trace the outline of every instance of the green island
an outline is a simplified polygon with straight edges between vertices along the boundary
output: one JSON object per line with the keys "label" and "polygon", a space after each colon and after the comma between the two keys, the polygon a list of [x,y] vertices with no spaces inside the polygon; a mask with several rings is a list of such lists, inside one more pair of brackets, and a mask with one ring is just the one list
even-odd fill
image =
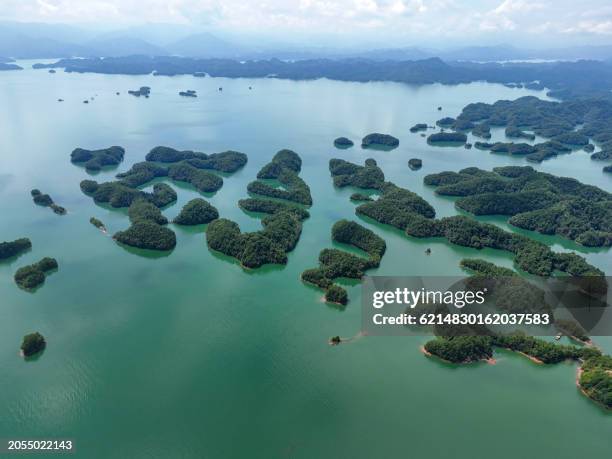
{"label": "green island", "polygon": [[[297,204],[311,205],[312,201],[309,187],[298,175],[301,169],[302,160],[294,151],[284,149],[276,153],[271,162],[263,166],[257,175],[258,180],[249,184],[247,188],[250,193],[272,198],[288,201],[286,202],[258,197],[253,197],[239,201],[239,205],[244,211],[263,213],[267,215],[261,221],[263,229],[255,232],[242,233],[238,224],[228,219],[220,218],[211,222],[207,228],[206,235],[208,247],[238,260],[243,268],[258,268],[266,264],[287,264],[287,253],[295,248],[302,232],[302,221],[309,217],[309,213]],[[285,186],[287,190],[277,189],[261,180],[265,179],[276,179]]]}
{"label": "green island", "polygon": [[80,183],[81,190],[88,195],[92,196],[96,203],[107,203],[116,208],[129,207],[136,199],[143,199],[149,201],[158,207],[164,207],[177,200],[176,192],[168,185],[164,183],[158,183],[154,184],[152,193],[142,191],[127,185],[122,181],[107,182],[100,184],[92,180],[85,180]]}
{"label": "green island", "polygon": [[26,238],[21,238],[13,241],[6,241],[0,243],[0,260],[6,259],[20,255],[27,251],[31,249],[32,245],[30,239]]}
{"label": "green island", "polygon": [[108,148],[96,150],[88,150],[80,148],[77,148],[71,152],[71,162],[77,164],[83,164],[88,171],[98,171],[107,166],[117,166],[123,161],[125,153],[125,149],[119,146],[112,146]]}
{"label": "green island", "polygon": [[372,133],[365,136],[362,140],[362,148],[393,149],[399,147],[399,139],[390,135],[386,134],[376,133]]}
{"label": "green island", "polygon": [[[264,166],[257,175],[258,180],[248,184],[247,189],[252,194],[291,201],[308,206],[312,205],[312,199],[310,189],[308,186],[298,175],[301,170],[301,159],[294,151],[284,149],[276,153],[271,162]],[[263,181],[265,179],[274,179],[283,185],[284,189],[276,187]]]}
{"label": "green island", "polygon": [[220,217],[217,209],[205,200],[201,198],[195,198],[186,203],[177,217],[172,222],[179,225],[195,225],[206,224]]}
{"label": "green island", "polygon": [[491,138],[490,125],[484,122],[480,122],[482,123],[475,124],[471,131],[474,136],[486,139],[490,139]]}
{"label": "green island", "polygon": [[53,258],[45,257],[38,262],[18,269],[14,276],[15,281],[19,287],[25,290],[32,290],[44,283],[47,273],[58,268],[58,262]]}
{"label": "green island", "polygon": [[373,198],[370,196],[360,193],[353,193],[352,195],[351,193],[350,200],[352,201],[356,201],[358,202],[363,201],[361,202],[369,201],[373,201]]}
{"label": "green island", "polygon": [[590,157],[593,160],[603,161],[612,160],[612,150],[603,150],[592,154]]}
{"label": "green island", "polygon": [[334,146],[341,149],[345,149],[353,146],[354,142],[346,137],[339,137],[334,140]]}
{"label": "green island", "polygon": [[436,123],[437,126],[445,128],[449,128],[453,126],[456,121],[456,119],[451,117],[444,117],[444,118],[437,120]]}
{"label": "green island", "polygon": [[46,347],[46,342],[43,336],[38,332],[34,332],[24,336],[20,348],[21,352],[24,357],[30,357],[35,355],[43,351]]}
{"label": "green island", "polygon": [[53,200],[48,194],[44,194],[38,189],[31,190],[31,195],[35,204],[46,207],[52,208],[53,212],[59,215],[65,215],[67,210],[63,207],[56,204]]}
{"label": "green island", "polygon": [[410,132],[414,133],[428,129],[428,125],[425,123],[417,123],[410,128]]}
{"label": "green island", "polygon": [[160,209],[152,203],[143,199],[137,199],[129,206],[128,213],[131,225],[127,230],[118,232],[113,235],[113,239],[122,244],[136,248],[163,251],[172,250],[176,245],[176,236],[173,231],[163,226],[168,223],[167,218],[162,215]]}
{"label": "green island", "polygon": [[185,161],[190,165],[198,169],[209,169],[227,173],[231,173],[235,172],[241,168],[247,163],[248,159],[246,154],[235,151],[227,151],[218,153],[208,154],[190,151],[179,151],[169,147],[159,146],[154,148],[147,154],[145,159],[152,162],[173,163]]}
{"label": "green island", "polygon": [[422,160],[418,158],[413,158],[408,161],[408,164],[410,168],[410,169],[415,170],[420,169],[422,166]]}
{"label": "green island", "polygon": [[330,159],[329,167],[333,180],[335,186],[340,188],[350,186],[365,189],[373,189],[378,190],[384,183],[385,177],[383,172],[377,165],[376,161],[370,158],[365,160],[365,166],[360,166],[341,159]]}
{"label": "green island", "polygon": [[427,142],[431,144],[465,144],[467,141],[467,135],[463,133],[457,132],[439,132],[429,135],[427,138]]}
{"label": "green island", "polygon": [[369,257],[365,258],[337,249],[323,249],[319,255],[319,267],[307,270],[302,273],[301,277],[304,282],[318,286],[326,291],[325,298],[327,302],[343,305],[348,303],[348,296],[345,289],[333,283],[336,278],[343,278],[361,279],[366,270],[379,266],[386,249],[386,242],[370,230],[353,221],[341,220],[332,225],[332,239],[337,242],[351,245],[366,252]]}
{"label": "green island", "polygon": [[106,228],[103,222],[100,220],[94,217],[91,217],[90,220],[89,220],[92,225],[104,232],[106,232]]}
{"label": "green island", "polygon": [[594,186],[584,184],[572,178],[558,177],[550,174],[538,172],[530,167],[509,166],[496,168],[491,172],[472,167],[457,172],[445,172],[428,175],[424,178],[425,185],[436,186],[436,193],[440,195],[460,197],[455,203],[458,208],[476,215],[506,215],[511,216],[509,223],[520,228],[537,231],[543,234],[556,234],[573,240],[585,246],[610,246],[612,242],[612,195]]}
{"label": "green island", "polygon": [[180,91],[179,94],[180,96],[187,97],[197,98],[197,92],[194,90],[188,90],[184,91]]}
{"label": "green island", "polygon": [[512,125],[505,128],[505,136],[509,138],[521,138],[529,140],[535,140],[536,137],[535,134],[529,133],[522,130],[519,127]]}

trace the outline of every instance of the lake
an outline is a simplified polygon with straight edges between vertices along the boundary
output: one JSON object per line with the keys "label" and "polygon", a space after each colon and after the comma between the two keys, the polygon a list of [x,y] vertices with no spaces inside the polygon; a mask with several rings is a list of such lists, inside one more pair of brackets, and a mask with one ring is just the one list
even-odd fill
{"label": "lake", "polygon": [[[301,82],[265,80],[75,74],[31,70],[31,60],[21,72],[0,72],[0,241],[30,237],[34,249],[17,259],[0,264],[0,438],[75,438],[78,457],[346,458],[431,457],[606,457],[610,452],[611,415],[580,394],[575,384],[576,365],[539,366],[516,354],[497,352],[498,365],[451,366],[427,358],[418,350],[428,337],[363,337],[333,348],[327,344],[330,336],[354,337],[361,328],[360,286],[347,283],[350,301],[344,310],[324,304],[320,290],[303,284],[298,277],[304,269],[316,266],[319,250],[332,246],[330,229],[339,218],[355,219],[387,240],[387,252],[379,268],[368,273],[380,275],[462,275],[458,262],[465,257],[479,257],[512,268],[512,256],[504,251],[461,248],[438,241],[409,239],[399,231],[358,219],[348,196],[356,190],[334,188],[328,169],[328,159],[336,157],[359,163],[373,156],[390,180],[425,197],[441,216],[457,214],[452,199],[438,197],[422,181],[425,174],[474,166],[485,168],[527,164],[525,160],[473,149],[428,146],[422,136],[408,132],[412,124],[458,115],[465,104],[545,93],[482,83],[454,86],[433,85],[416,87],[392,83]],[[187,228],[170,225],[177,235],[177,248],[168,255],[123,248],[88,223],[92,215],[105,222],[110,234],[128,227],[127,212],[97,205],[79,190],[79,181],[93,176],[69,161],[73,148],[103,148],[118,144],[126,149],[125,163],[92,177],[105,182],[142,159],[153,146],[162,145],[211,153],[232,149],[249,154],[247,167],[224,179],[223,189],[204,197],[247,232],[261,228],[260,221],[240,211],[236,201],[247,196],[246,187],[277,150],[290,147],[303,158],[302,177],[311,187],[314,202],[300,240],[287,265],[245,271],[235,261],[207,250],[204,227]],[[574,178],[612,191],[612,179],[581,150],[533,166],[539,170]],[[46,256],[56,257],[60,267],[35,294],[18,289],[12,277],[17,268]],[[564,239],[521,231],[551,245],[555,251],[574,250],[607,274],[612,273],[610,250],[584,248]],[[40,330],[49,344],[40,358],[26,362],[17,355],[23,334]],[[400,148],[387,152],[360,149],[360,138],[376,130],[400,137]],[[68,210],[66,217],[32,204],[30,189],[38,188]],[[187,201],[201,195],[190,186],[173,184],[179,200],[163,213],[173,219]],[[349,136],[357,145],[345,151],[333,148],[334,137]],[[153,88],[150,99],[131,97],[126,91],[147,85]],[[423,169],[411,172],[406,163],[411,157],[423,158]],[[606,352],[612,351],[612,338],[595,339]],[[178,91],[197,89],[199,98],[181,98]],[[493,129],[493,141],[504,139],[503,129]],[[510,228],[501,218],[479,218]]]}

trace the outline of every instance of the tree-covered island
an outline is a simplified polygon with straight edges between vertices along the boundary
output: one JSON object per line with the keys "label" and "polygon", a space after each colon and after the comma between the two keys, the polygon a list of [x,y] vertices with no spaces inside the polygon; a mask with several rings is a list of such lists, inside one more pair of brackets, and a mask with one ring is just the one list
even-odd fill
{"label": "tree-covered island", "polygon": [[58,262],[53,258],[45,257],[38,262],[31,265],[28,265],[18,269],[14,276],[14,280],[20,288],[30,291],[43,284],[45,280],[47,273],[58,268]]}
{"label": "tree-covered island", "polygon": [[353,146],[354,142],[351,140],[345,137],[339,137],[334,140],[334,146],[341,149],[345,149]]}
{"label": "tree-covered island", "polygon": [[34,332],[24,336],[20,348],[22,355],[27,358],[35,355],[43,351],[46,347],[46,342],[44,337],[38,332]]}
{"label": "tree-covered island", "polygon": [[125,149],[119,146],[112,146],[108,148],[96,150],[89,150],[77,148],[71,152],[71,162],[75,164],[82,164],[89,171],[98,171],[107,166],[117,166],[123,161],[125,153]]}
{"label": "tree-covered island", "polygon": [[26,238],[22,238],[12,241],[6,241],[0,243],[0,260],[6,259],[20,255],[31,249],[32,245],[30,239]]}
{"label": "tree-covered island", "polygon": [[190,201],[184,205],[180,213],[173,221],[173,223],[181,225],[194,225],[207,224],[220,217],[217,209],[205,200],[201,198],[197,198]]}
{"label": "tree-covered island", "polygon": [[128,213],[131,225],[127,230],[118,232],[112,237],[118,242],[133,247],[144,249],[163,251],[172,250],[176,245],[176,236],[173,231],[163,226],[168,223],[167,218],[162,215],[160,209],[150,202],[144,199],[137,199],[129,206]]}
{"label": "tree-covered island", "polygon": [[365,136],[362,140],[361,148],[387,149],[393,149],[399,147],[399,139],[391,135],[387,134],[376,133],[372,133]]}
{"label": "tree-covered island", "polygon": [[31,195],[35,204],[45,207],[51,208],[55,214],[62,215],[66,215],[66,209],[63,207],[56,204],[53,200],[48,194],[44,194],[38,189],[31,190]]}

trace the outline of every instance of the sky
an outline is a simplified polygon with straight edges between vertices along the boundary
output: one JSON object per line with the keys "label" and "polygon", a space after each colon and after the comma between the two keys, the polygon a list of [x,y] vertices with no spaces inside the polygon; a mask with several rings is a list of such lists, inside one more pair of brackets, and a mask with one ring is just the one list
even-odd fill
{"label": "sky", "polygon": [[411,44],[438,46],[443,43],[482,44],[504,43],[532,47],[571,44],[612,44],[612,0],[261,0],[0,0],[0,21],[61,23],[110,27],[121,27],[149,23],[174,24],[223,33],[284,37],[290,39],[312,39],[314,44],[325,45],[329,40],[375,42],[379,45],[389,42],[389,47]]}

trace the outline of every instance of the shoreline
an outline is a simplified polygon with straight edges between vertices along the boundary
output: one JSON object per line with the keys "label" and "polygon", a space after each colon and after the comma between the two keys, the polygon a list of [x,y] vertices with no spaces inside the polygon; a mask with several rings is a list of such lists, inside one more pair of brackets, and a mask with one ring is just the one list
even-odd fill
{"label": "shoreline", "polygon": [[442,358],[427,351],[424,346],[420,346],[420,350],[425,356],[430,358],[434,358],[446,363],[456,365],[464,365],[476,363],[481,362],[491,365],[497,364],[497,360],[492,357],[486,359],[482,358],[482,359],[468,361],[460,362],[453,362]]}

